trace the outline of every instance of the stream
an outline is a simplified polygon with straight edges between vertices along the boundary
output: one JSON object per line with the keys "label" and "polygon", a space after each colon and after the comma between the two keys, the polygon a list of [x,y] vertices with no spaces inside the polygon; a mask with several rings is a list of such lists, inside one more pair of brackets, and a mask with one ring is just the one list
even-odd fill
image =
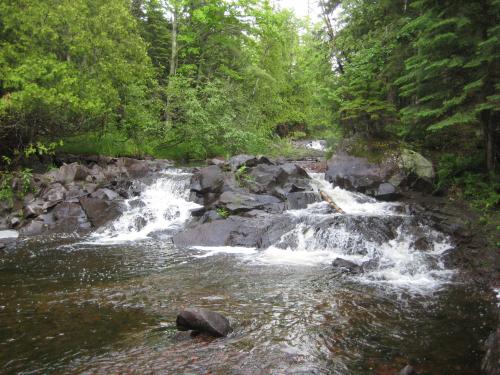
{"label": "stream", "polygon": [[[346,213],[333,215],[325,202],[310,204],[306,209],[286,211],[282,217],[295,225],[269,248],[215,247],[180,248],[173,245],[171,236],[183,228],[196,204],[189,201],[189,170],[168,169],[156,177],[134,182],[143,193],[128,200],[124,214],[104,229],[86,236],[52,235],[24,240],[16,250],[0,256],[0,373],[15,374],[81,373],[86,374],[134,373],[191,374],[393,374],[410,362],[423,374],[479,374],[482,341],[493,328],[494,315],[488,292],[456,280],[456,271],[445,266],[441,255],[452,246],[446,236],[419,224],[397,203],[380,202],[362,194],[331,187],[322,174],[310,173],[318,190],[326,191]],[[185,307],[201,307],[220,312],[228,317],[235,331],[226,338],[212,339],[176,331],[175,315]],[[332,262],[339,257],[363,266],[364,272],[357,274],[342,273],[332,267]],[[381,243],[376,236],[378,224],[387,220],[397,223],[397,231],[391,239]],[[424,251],[413,248],[415,236],[424,236],[429,248]]]}

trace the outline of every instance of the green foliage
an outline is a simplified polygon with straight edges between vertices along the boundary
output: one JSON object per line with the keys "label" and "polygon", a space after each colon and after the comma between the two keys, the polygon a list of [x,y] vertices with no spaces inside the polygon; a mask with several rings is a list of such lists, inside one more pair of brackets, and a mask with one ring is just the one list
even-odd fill
{"label": "green foliage", "polygon": [[255,181],[254,177],[248,174],[249,170],[247,166],[245,165],[241,165],[237,170],[234,175],[236,180],[238,184],[242,187],[255,183]]}
{"label": "green foliage", "polygon": [[33,179],[32,170],[28,168],[23,168],[23,169],[16,171],[11,172],[7,171],[0,172],[0,201],[5,201],[12,206],[14,198],[22,198],[30,192],[35,192],[33,184]]}
{"label": "green foliage", "polygon": [[216,209],[217,214],[224,219],[226,219],[230,216],[230,212],[225,208],[223,207],[221,207]]}
{"label": "green foliage", "polygon": [[154,106],[149,96],[154,84],[151,66],[144,43],[138,34],[136,24],[130,13],[127,0],[112,0],[104,2],[92,0],[58,1],[54,0],[44,1],[23,0],[14,2],[1,2],[0,9],[2,20],[0,27],[0,118],[0,142],[12,148],[22,149],[25,144],[34,144],[42,138],[49,139],[97,128],[103,129],[111,123],[120,126],[123,132],[131,136],[136,134],[137,128],[149,125],[154,115]]}
{"label": "green foliage", "polygon": [[484,212],[494,210],[500,208],[500,180],[499,176],[494,174],[490,175],[480,172],[482,161],[481,155],[467,156],[459,156],[452,154],[443,154],[437,167],[437,189],[442,190],[447,190],[453,194],[457,194],[469,201],[476,208]]}

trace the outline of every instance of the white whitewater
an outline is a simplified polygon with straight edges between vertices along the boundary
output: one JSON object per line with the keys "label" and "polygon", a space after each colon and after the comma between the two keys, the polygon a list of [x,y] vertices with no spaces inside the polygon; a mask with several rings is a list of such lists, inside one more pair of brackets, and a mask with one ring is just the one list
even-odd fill
{"label": "white whitewater", "polygon": [[191,216],[191,210],[201,207],[197,204],[189,201],[189,185],[191,174],[175,169],[164,171],[150,186],[145,186],[140,196],[125,200],[126,209],[120,218],[102,231],[94,233],[92,237],[92,242],[98,244],[110,244],[141,240],[145,239],[155,232],[164,231],[170,231],[180,229]]}
{"label": "white whitewater", "polygon": [[[333,214],[325,202],[311,204],[305,209],[288,211],[286,214],[297,223],[295,228],[282,236],[278,243],[264,250],[234,248],[230,247],[199,247],[195,250],[205,253],[199,257],[215,256],[221,253],[237,255],[254,264],[261,264],[295,266],[329,266],[338,257],[361,265],[371,262],[375,264],[360,275],[350,276],[363,283],[385,285],[420,292],[434,291],[451,279],[453,271],[446,269],[440,258],[444,251],[451,247],[447,238],[438,232],[420,225],[416,230],[410,232],[411,226],[401,225],[398,229],[395,238],[381,244],[369,240],[360,232],[349,231],[344,225],[332,226],[321,226],[321,221],[341,214]],[[404,222],[405,216],[399,213],[399,204],[392,202],[381,202],[362,194],[348,191],[337,187],[333,188],[325,179],[324,174],[310,173],[317,190],[324,190],[345,212],[344,216],[362,219],[370,217],[375,220],[394,216]],[[414,244],[417,239],[417,233],[426,237],[430,245],[428,250],[422,251],[415,248]]]}
{"label": "white whitewater", "polygon": [[[362,194],[351,192],[333,186],[325,180],[324,174],[310,173],[316,190],[326,192],[344,210],[346,214],[333,213],[325,202],[311,204],[306,209],[286,211],[289,221],[296,223],[295,227],[269,248],[261,250],[251,248],[229,247],[193,247],[194,257],[203,258],[225,254],[230,254],[246,261],[252,265],[319,266],[330,267],[335,258],[341,258],[363,266],[370,264],[362,275],[350,275],[361,283],[380,284],[421,291],[434,290],[450,279],[452,271],[446,269],[439,258],[450,246],[447,238],[434,230],[411,222],[411,218],[401,214],[398,203],[381,202]],[[104,230],[93,234],[90,240],[93,244],[117,244],[146,239],[159,232],[168,236],[182,228],[191,215],[192,210],[201,206],[189,201],[189,183],[191,174],[173,169],[163,172],[153,183],[144,186],[140,196],[127,200],[124,214]],[[393,239],[380,243],[368,238],[360,226],[367,225],[392,219],[400,223]],[[427,239],[430,248],[423,252],[415,248],[415,241],[423,236]]]}

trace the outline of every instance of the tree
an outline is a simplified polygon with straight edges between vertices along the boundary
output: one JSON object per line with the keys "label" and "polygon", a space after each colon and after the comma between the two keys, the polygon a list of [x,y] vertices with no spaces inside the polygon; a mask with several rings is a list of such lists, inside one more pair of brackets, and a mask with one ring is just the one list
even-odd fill
{"label": "tree", "polygon": [[0,142],[12,150],[40,139],[60,138],[65,135],[99,128],[104,131],[108,126],[117,126],[130,135],[136,134],[139,126],[146,126],[154,120],[154,103],[149,94],[155,86],[150,60],[146,52],[146,47],[138,33],[137,25],[130,13],[130,4],[124,0],[112,0],[104,2],[95,0],[47,1],[20,0],[16,1],[3,1],[0,5],[1,22],[0,27],[0,97]]}
{"label": "tree", "polygon": [[498,79],[500,27],[498,25],[500,14],[500,0],[466,1],[440,1],[421,0],[411,5],[419,15],[412,20],[402,31],[414,34],[413,53],[405,62],[405,74],[396,82],[401,86],[401,96],[411,99],[410,104],[401,111],[403,119],[410,127],[416,127],[433,132],[443,131],[451,127],[464,127],[481,125],[485,144],[485,164],[488,170],[494,171],[495,167],[499,140],[497,126],[499,120],[500,100]]}

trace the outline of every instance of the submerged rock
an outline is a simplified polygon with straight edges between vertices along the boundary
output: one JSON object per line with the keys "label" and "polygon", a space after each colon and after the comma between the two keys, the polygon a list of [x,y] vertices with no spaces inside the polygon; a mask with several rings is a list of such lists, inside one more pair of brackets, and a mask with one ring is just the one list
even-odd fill
{"label": "submerged rock", "polygon": [[413,366],[409,365],[406,366],[395,375],[417,375],[417,373]]}
{"label": "submerged rock", "polygon": [[345,272],[353,274],[359,274],[363,273],[363,267],[351,261],[346,260],[341,258],[337,258],[332,262],[333,267],[341,271],[341,272]]}
{"label": "submerged rock", "polygon": [[217,337],[223,337],[228,335],[232,330],[228,319],[224,316],[218,313],[203,309],[193,308],[189,308],[182,311],[177,315],[176,324],[178,330],[182,331],[186,331],[190,330],[211,335]]}
{"label": "submerged rock", "polygon": [[499,324],[496,331],[492,333],[489,337],[486,342],[486,354],[482,362],[482,369],[485,375],[500,375],[500,324]]}

